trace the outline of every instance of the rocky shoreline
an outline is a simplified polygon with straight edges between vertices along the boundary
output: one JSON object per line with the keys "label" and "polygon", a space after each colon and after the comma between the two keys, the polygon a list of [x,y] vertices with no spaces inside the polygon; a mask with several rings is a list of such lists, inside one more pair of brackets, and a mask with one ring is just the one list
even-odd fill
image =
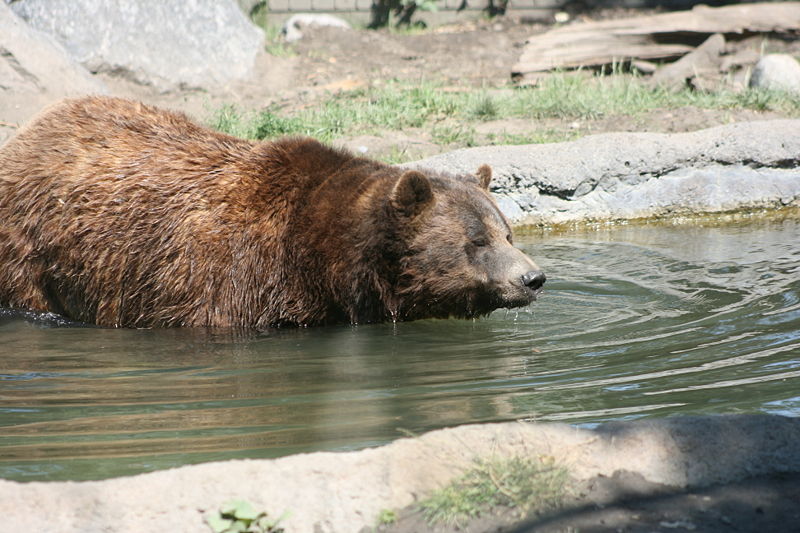
{"label": "rocky shoreline", "polygon": [[492,189],[504,214],[517,226],[538,226],[735,212],[740,210],[771,209],[800,206],[800,139],[795,133],[800,130],[800,120],[775,120],[732,124],[686,133],[613,133],[588,136],[572,142],[519,146],[497,146],[469,148],[431,157],[408,165],[453,172],[474,172],[482,163],[491,165],[494,172]]}

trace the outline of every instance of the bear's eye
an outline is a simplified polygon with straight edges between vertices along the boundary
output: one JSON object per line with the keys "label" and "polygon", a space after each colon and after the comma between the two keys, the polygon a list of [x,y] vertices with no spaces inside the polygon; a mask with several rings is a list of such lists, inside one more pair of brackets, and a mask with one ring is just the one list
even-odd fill
{"label": "bear's eye", "polygon": [[482,237],[480,237],[472,239],[472,244],[477,247],[484,247],[488,245],[488,242],[486,238]]}

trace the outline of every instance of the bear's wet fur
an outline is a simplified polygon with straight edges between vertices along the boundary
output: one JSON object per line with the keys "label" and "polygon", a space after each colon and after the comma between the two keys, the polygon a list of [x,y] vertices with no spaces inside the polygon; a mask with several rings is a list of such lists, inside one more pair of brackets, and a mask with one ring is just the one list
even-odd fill
{"label": "bear's wet fur", "polygon": [[269,142],[251,142],[202,128],[183,115],[120,98],[90,97],[65,101],[47,110],[0,150],[0,306],[53,312],[87,323],[117,327],[209,326],[259,328],[485,315],[497,308],[523,306],[534,300],[545,278],[530,259],[511,245],[511,229],[487,191],[492,170],[482,166],[476,175],[455,176],[421,170],[404,170],[326,146],[308,138],[290,138]]}

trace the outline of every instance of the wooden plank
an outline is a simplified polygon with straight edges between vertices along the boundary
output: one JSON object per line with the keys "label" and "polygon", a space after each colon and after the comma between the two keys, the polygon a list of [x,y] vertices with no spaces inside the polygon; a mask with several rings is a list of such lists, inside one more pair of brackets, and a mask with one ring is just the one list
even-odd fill
{"label": "wooden plank", "polygon": [[743,4],[714,8],[699,6],[689,11],[593,22],[581,22],[561,27],[529,38],[517,63],[512,69],[512,76],[523,77],[527,74],[562,68],[593,67],[611,64],[617,61],[633,59],[669,59],[682,56],[715,32],[729,37],[757,33],[800,34],[800,2],[775,3]]}

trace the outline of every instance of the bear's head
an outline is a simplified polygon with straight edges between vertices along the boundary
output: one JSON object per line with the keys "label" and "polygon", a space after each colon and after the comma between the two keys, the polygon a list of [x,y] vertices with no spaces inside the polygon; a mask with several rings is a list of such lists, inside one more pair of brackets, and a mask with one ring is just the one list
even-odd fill
{"label": "bear's head", "polygon": [[395,285],[391,291],[394,296],[392,313],[396,319],[409,320],[421,318],[474,317],[488,314],[495,309],[520,307],[534,302],[547,277],[530,258],[513,246],[511,227],[490,195],[488,189],[491,178],[491,168],[485,165],[478,169],[477,174],[457,177],[413,170],[403,172],[391,190],[387,208],[397,230],[395,238],[401,243]]}

